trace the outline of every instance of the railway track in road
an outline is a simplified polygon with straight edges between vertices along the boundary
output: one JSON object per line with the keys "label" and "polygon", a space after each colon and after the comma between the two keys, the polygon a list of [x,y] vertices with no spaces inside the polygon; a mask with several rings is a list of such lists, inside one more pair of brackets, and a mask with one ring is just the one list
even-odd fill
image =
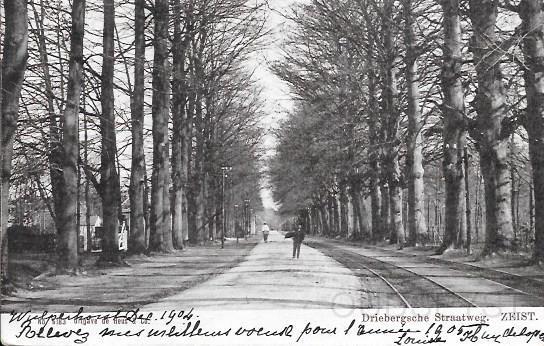
{"label": "railway track in road", "polygon": [[[544,282],[504,272],[489,270],[475,266],[464,265],[460,263],[425,257],[420,255],[406,254],[397,251],[371,247],[355,247],[351,250],[349,245],[337,242],[328,243],[315,241],[311,244],[350,268],[357,268],[357,260],[376,271],[376,264],[380,268],[397,268],[405,272],[411,272],[415,282],[416,289],[425,292],[430,292],[430,297],[417,299],[414,307],[427,306],[453,306],[544,306]],[[420,282],[422,278],[434,282],[434,286],[443,286],[442,290],[437,293]],[[395,271],[377,271],[385,277],[392,275],[393,279],[389,278],[389,282],[399,289],[395,280]],[[340,257],[354,257],[354,263],[347,263],[346,259]],[[412,294],[409,289],[404,292],[401,288],[399,292],[405,296]],[[453,301],[447,291],[454,293],[459,298]],[[406,284],[400,280],[401,287]],[[379,259],[387,256],[387,260]],[[360,253],[364,250],[368,253]],[[518,280],[522,278],[527,280]]]}
{"label": "railway track in road", "polygon": [[[333,258],[353,271],[361,278],[368,280],[370,276],[377,278],[385,284],[391,292],[379,292],[389,296],[389,302],[392,294],[395,296],[400,306],[408,308],[437,307],[477,307],[477,305],[462,295],[445,286],[429,277],[400,266],[381,260],[361,254],[351,250],[320,242],[308,242],[307,244]],[[376,305],[381,305],[379,301]]]}
{"label": "railway track in road", "polygon": [[387,249],[371,246],[364,246],[363,248],[370,249],[392,254],[396,256],[401,255],[407,258],[413,258],[425,263],[441,265],[453,270],[462,271],[498,284],[507,289],[513,290],[521,294],[527,295],[539,299],[544,303],[544,281],[535,279],[522,275],[495,269],[482,267],[476,265],[435,258],[414,254],[403,253],[395,250]]}

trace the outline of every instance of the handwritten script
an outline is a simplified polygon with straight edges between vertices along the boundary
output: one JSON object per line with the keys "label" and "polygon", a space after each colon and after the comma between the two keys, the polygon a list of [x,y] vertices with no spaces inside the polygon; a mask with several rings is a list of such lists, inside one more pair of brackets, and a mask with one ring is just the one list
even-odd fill
{"label": "handwritten script", "polygon": [[24,341],[40,339],[54,339],[76,344],[85,344],[91,340],[95,343],[116,338],[141,339],[154,339],[206,338],[215,339],[234,337],[243,343],[243,338],[280,338],[286,341],[301,343],[315,337],[347,338],[363,342],[367,337],[398,345],[416,345],[450,343],[454,344],[487,342],[508,344],[517,343],[544,343],[544,329],[510,325],[499,328],[491,328],[489,321],[442,323],[444,322],[394,323],[369,322],[365,317],[336,320],[324,325],[323,321],[285,322],[267,324],[266,322],[235,320],[217,322],[209,318],[200,318],[194,309],[182,310],[170,310],[159,312],[143,312],[138,309],[108,313],[84,313],[83,307],[74,313],[53,313],[45,311],[39,313],[11,311],[7,319],[15,338]]}

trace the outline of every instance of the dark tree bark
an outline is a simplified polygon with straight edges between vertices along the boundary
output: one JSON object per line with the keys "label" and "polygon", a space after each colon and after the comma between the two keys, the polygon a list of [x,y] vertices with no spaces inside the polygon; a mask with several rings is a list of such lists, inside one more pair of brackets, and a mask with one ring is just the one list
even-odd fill
{"label": "dark tree bark", "polygon": [[182,223],[182,233],[183,243],[186,244],[189,239],[189,218],[188,191],[188,187],[190,171],[192,147],[193,119],[193,113],[189,107],[186,111],[181,130],[181,154],[182,152],[181,161],[182,168],[180,176],[181,183],[184,188],[181,195],[182,205],[181,215]]}
{"label": "dark tree bark", "polygon": [[315,205],[315,200],[310,204],[309,211],[309,223],[310,221],[309,230],[310,234],[314,235],[318,233],[319,227],[319,221],[317,211],[317,209]]}
{"label": "dark tree bark", "polygon": [[389,179],[390,185],[389,189],[390,197],[390,204],[391,230],[390,243],[397,244],[401,247],[404,245],[405,241],[403,222],[402,193],[400,178],[400,166],[398,162],[398,158],[396,156],[392,163],[392,167],[387,170],[390,172]]}
{"label": "dark tree bark", "polygon": [[443,48],[442,85],[444,96],[443,106],[444,122],[443,136],[444,140],[444,157],[443,166],[445,181],[446,197],[445,206],[445,233],[443,242],[439,250],[440,254],[450,247],[457,247],[457,242],[462,211],[460,201],[462,197],[463,169],[462,151],[465,145],[465,113],[464,96],[461,76],[462,60],[461,52],[462,46],[459,0],[444,0],[442,4],[443,12],[443,26],[445,38]]}
{"label": "dark tree bark", "polygon": [[168,0],[156,0],[154,10],[154,17],[155,21],[154,38],[153,89],[152,111],[153,123],[152,127],[153,137],[153,158],[151,220],[151,235],[150,246],[152,250],[166,252],[173,250],[172,230],[171,226],[170,195],[169,188],[170,184],[169,163],[169,143],[168,128],[170,93],[170,69],[168,57],[169,51],[168,43],[169,39],[168,27],[169,21],[169,7]]}
{"label": "dark tree bark", "polygon": [[[194,197],[194,219],[195,221],[194,228],[189,230],[190,231],[189,238],[192,244],[197,244],[202,243],[204,239],[205,229],[205,192],[204,161],[205,148],[204,119],[202,104],[202,91],[198,85],[195,103],[195,122],[196,144],[193,162],[194,162],[194,169],[192,173],[192,182],[191,186],[193,191],[192,193]],[[196,66],[197,81],[202,81],[201,76],[204,76],[200,72],[201,66]]]}
{"label": "dark tree bark", "polygon": [[423,179],[424,175],[422,150],[423,146],[422,142],[421,131],[423,124],[421,116],[419,81],[417,58],[418,57],[413,8],[413,1],[409,0],[404,0],[405,40],[406,49],[405,60],[406,69],[405,69],[407,88],[407,105],[408,129],[406,167],[408,182],[408,233],[407,246],[415,246],[420,240],[425,238],[427,232],[423,210],[424,208],[424,184]]}
{"label": "dark tree bark", "polygon": [[[376,115],[371,113],[367,121],[369,130],[369,139],[371,150],[369,151],[370,171],[371,219],[372,217],[371,225],[372,241],[377,241],[384,238],[384,232],[382,220],[382,197],[380,189],[380,178],[381,174],[379,146],[381,139],[379,125],[379,120]],[[373,16],[368,12],[364,12],[365,20],[368,30],[368,47],[366,55],[368,86],[368,109],[378,109],[379,105],[377,97],[377,68],[376,64],[375,51],[377,40],[377,34],[373,27]]]}
{"label": "dark tree bark", "polygon": [[[193,165],[193,169],[190,174],[191,182],[190,186],[192,199],[191,208],[191,212],[193,219],[193,226],[189,228],[189,241],[194,244],[203,242],[204,238],[206,223],[205,211],[206,209],[205,191],[206,187],[205,160],[208,129],[206,125],[207,120],[204,111],[205,92],[204,81],[205,75],[204,56],[205,44],[208,34],[206,24],[207,20],[201,20],[199,25],[198,44],[193,39],[193,53],[191,65],[192,79],[191,92],[190,101],[194,103],[188,107],[194,112],[191,118],[194,123],[195,144],[194,153],[192,160]],[[193,129],[193,123],[190,128]]]}
{"label": "dark tree bark", "polygon": [[465,191],[464,189],[465,195],[465,202],[466,224],[466,245],[467,253],[469,254],[471,253],[472,233],[471,206],[470,200],[469,167],[469,160],[468,149],[465,147],[463,151],[464,175]]}
{"label": "dark tree bark", "polygon": [[383,232],[381,228],[381,215],[382,197],[380,192],[379,181],[379,175],[375,172],[379,172],[377,162],[374,161],[371,166],[373,171],[372,175],[370,196],[371,200],[371,226],[372,240],[376,241],[383,237]]}
{"label": "dark tree bark", "polygon": [[360,227],[363,238],[369,240],[373,239],[371,214],[368,209],[369,205],[366,200],[367,199],[365,195],[362,190],[359,192],[360,214],[359,223],[360,223],[359,227]]}
{"label": "dark tree bark", "polygon": [[[380,139],[377,119],[371,116],[368,121],[370,136],[370,144],[373,150],[369,153],[370,157],[371,179],[370,183],[372,219],[372,236],[374,241],[382,240],[384,238],[385,230],[385,225],[382,221],[383,205],[383,196],[380,189],[380,177],[381,173],[380,160],[381,159],[378,150]],[[373,57],[369,53],[369,73],[368,77],[369,97],[369,108],[377,110],[378,104],[376,97],[376,78],[373,66]]]}
{"label": "dark tree bark", "polygon": [[[47,47],[44,27],[45,13],[45,8],[42,0],[40,2],[40,11],[39,13],[34,2],[30,4],[34,13],[34,20],[36,27],[36,31],[39,54],[43,75],[49,123],[49,152],[48,157],[49,171],[51,182],[51,193],[53,201],[52,215],[57,231],[62,225],[62,203],[64,199],[63,162],[62,131],[58,119],[59,117],[55,109],[55,97],[51,78],[49,60],[49,53]],[[63,233],[58,231],[59,235]]]}
{"label": "dark tree bark", "polygon": [[134,73],[134,88],[131,100],[132,149],[132,158],[129,194],[131,211],[130,216],[130,226],[129,251],[134,254],[140,254],[147,251],[146,236],[146,229],[144,201],[145,197],[145,181],[146,169],[144,149],[144,120],[145,74],[144,70],[145,58],[145,0],[135,0],[134,9],[134,22],[135,50]]}
{"label": "dark tree bark", "polygon": [[[85,20],[85,0],[74,0],[72,7],[72,21],[68,87],[67,92],[67,100],[64,111],[62,142],[63,151],[61,155],[62,159],[62,186],[55,187],[52,195],[61,194],[55,198],[60,200],[59,221],[57,250],[58,256],[57,271],[61,272],[65,271],[74,272],[78,265],[78,247],[77,242],[78,236],[77,217],[78,172],[79,144],[79,138],[78,134],[79,128],[79,109],[83,70],[83,44]],[[52,158],[53,163],[59,159]],[[55,178],[55,183],[59,183]],[[59,155],[58,151],[54,152]]]}
{"label": "dark tree bark", "polygon": [[[1,39],[6,37],[4,36],[0,36],[0,294],[8,294],[13,288],[9,279],[8,256],[9,246],[8,248],[7,225],[7,218],[10,210],[6,207],[4,208],[5,203],[9,203],[9,192],[4,200],[3,185],[3,157],[4,153],[3,140],[3,114],[2,103],[4,90],[2,82],[4,73],[3,64],[4,41]],[[2,17],[2,5],[0,2],[0,28],[3,28]],[[6,221],[4,223],[4,217],[6,217]]]}
{"label": "dark tree bark", "polygon": [[172,131],[172,154],[171,158],[172,178],[172,231],[174,248],[181,249],[184,247],[182,229],[183,215],[182,213],[183,203],[182,199],[184,187],[181,180],[182,170],[182,144],[181,129],[183,125],[182,120],[185,114],[185,108],[186,96],[184,84],[185,74],[185,53],[183,45],[183,40],[181,20],[181,4],[180,0],[174,0],[174,35],[172,51],[173,51],[173,68],[172,95],[173,93],[172,120],[173,124]]}
{"label": "dark tree bark", "polygon": [[12,288],[9,281],[8,264],[8,244],[7,229],[9,194],[12,163],[14,137],[16,129],[19,110],[19,100],[28,57],[28,16],[26,0],[6,0],[4,4],[5,13],[10,14],[5,17],[5,30],[0,87],[1,85],[0,130],[0,180],[0,256],[1,294],[9,293]]}
{"label": "dark tree bark", "polygon": [[483,255],[487,255],[501,250],[512,250],[515,246],[509,195],[510,180],[508,168],[508,140],[510,133],[502,126],[507,113],[505,91],[500,63],[502,55],[501,43],[495,28],[497,23],[498,7],[498,2],[491,0],[470,0],[470,16],[474,32],[471,47],[475,61],[478,83],[478,89],[473,105],[477,113],[476,126],[473,137],[477,140],[479,148],[482,173],[484,178],[486,195],[486,242]]}
{"label": "dark tree bark", "polygon": [[144,175],[144,190],[143,207],[144,211],[145,229],[144,227],[145,233],[145,240],[146,248],[149,249],[150,239],[150,226],[151,222],[150,211],[150,186],[148,177],[146,169]]}
{"label": "dark tree bark", "polygon": [[339,184],[340,194],[339,192],[340,215],[340,234],[345,237],[347,237],[349,233],[348,212],[348,196],[346,190],[346,184],[343,182]]}
{"label": "dark tree bark", "polygon": [[116,163],[117,148],[116,139],[116,128],[114,102],[114,87],[113,83],[115,55],[114,46],[115,22],[115,9],[114,0],[104,0],[103,61],[101,83],[101,103],[102,113],[100,118],[101,140],[102,147],[101,152],[101,168],[100,194],[102,202],[104,235],[101,255],[98,262],[116,264],[121,262],[118,237],[119,219],[121,214],[120,205],[120,183]]}
{"label": "dark tree bark", "polygon": [[544,14],[542,0],[522,0],[519,9],[519,13],[522,20],[522,32],[525,60],[525,82],[527,98],[527,112],[525,122],[525,127],[529,136],[529,149],[532,167],[534,188],[535,242],[533,257],[536,262],[542,263],[544,259],[544,86],[542,82],[544,67]]}
{"label": "dark tree bark", "polygon": [[184,188],[181,195],[182,203],[182,231],[183,241],[186,245],[189,239],[190,210],[188,194],[189,190],[189,178],[191,170],[191,165],[192,159],[191,155],[193,150],[193,140],[194,100],[194,93],[188,92],[188,99],[182,126],[181,129],[181,164],[182,168],[180,176],[181,182]]}
{"label": "dark tree bark", "polygon": [[186,110],[188,118],[191,120],[186,128],[188,130],[187,134],[191,134],[187,141],[184,141],[184,152],[185,156],[183,159],[184,163],[187,163],[186,170],[182,173],[186,173],[187,184],[186,197],[186,209],[188,220],[187,240],[191,243],[195,244],[194,234],[195,234],[194,230],[196,229],[195,194],[196,189],[193,183],[194,160],[193,159],[193,136],[195,124],[196,87],[193,82],[197,79],[194,76],[194,58],[189,65],[189,69],[191,76],[190,80],[193,81],[189,88],[187,110]]}
{"label": "dark tree bark", "polygon": [[221,185],[222,181],[220,177],[215,177],[214,181],[214,185],[216,189],[216,192],[214,197],[214,204],[215,224],[214,226],[216,234],[216,239],[220,240],[222,235],[223,216],[222,213],[222,206],[221,202],[223,197],[221,193]]}
{"label": "dark tree bark", "polygon": [[335,194],[332,199],[333,205],[333,235],[336,236],[340,234],[341,232],[340,226],[341,220],[340,209],[340,205],[339,198],[338,194]]}
{"label": "dark tree bark", "polygon": [[324,210],[325,212],[324,214],[326,222],[327,236],[332,236],[334,232],[334,216],[333,209],[332,200],[331,196],[327,196],[325,200]]}
{"label": "dark tree bark", "polygon": [[180,0],[175,0],[174,5],[175,12],[174,17],[173,64],[174,64],[172,88],[173,88],[173,104],[172,113],[173,123],[172,146],[172,182],[173,186],[172,197],[172,228],[174,247],[180,249],[184,247],[184,244],[187,239],[187,213],[186,208],[187,164],[185,148],[187,145],[190,136],[187,130],[188,115],[186,111],[187,97],[186,68],[185,63],[188,47],[192,33],[191,2],[185,8],[185,17],[184,30],[182,23],[181,15],[183,11]]}
{"label": "dark tree bark", "polygon": [[[217,162],[214,150],[214,141],[215,131],[212,117],[214,112],[211,108],[213,94],[207,91],[205,97],[204,140],[204,145],[202,173],[203,180],[204,212],[204,234],[212,234],[213,222],[213,200],[210,196],[215,193],[215,188],[213,184],[213,162]],[[244,216],[247,211],[244,206]],[[244,225],[246,225],[246,219],[244,219]],[[207,237],[207,241],[213,237]],[[244,233],[244,239],[246,236]]]}
{"label": "dark tree bark", "polygon": [[361,198],[361,187],[359,181],[353,181],[351,185],[350,192],[353,210],[353,217],[354,215],[353,224],[353,231],[357,239],[361,239],[365,238],[370,240],[372,238],[370,230],[366,228],[363,218],[363,214],[362,211],[364,207],[362,204],[364,203]]}
{"label": "dark tree bark", "polygon": [[319,212],[321,221],[322,233],[323,235],[327,235],[330,233],[330,229],[329,224],[327,218],[327,212],[326,207],[327,209],[328,204],[326,199],[324,199],[323,195],[320,195],[318,199],[319,206],[318,207]]}
{"label": "dark tree bark", "polygon": [[390,235],[391,231],[390,220],[390,202],[389,185],[387,185],[387,179],[383,177],[384,173],[382,171],[382,176],[380,180],[380,184],[381,206],[380,222],[381,236],[378,240],[383,240]]}
{"label": "dark tree bark", "polygon": [[398,161],[400,141],[398,137],[398,124],[400,115],[398,103],[399,94],[398,89],[396,60],[398,53],[394,44],[394,0],[386,0],[383,2],[382,21],[382,34],[384,54],[383,68],[382,112],[383,122],[382,129],[385,140],[385,145],[384,166],[386,179],[389,186],[390,218],[390,242],[397,243],[403,244],[404,240],[404,231],[402,225],[402,192],[400,184],[400,169]]}
{"label": "dark tree bark", "polygon": [[328,225],[329,235],[331,236],[335,234],[334,210],[334,198],[330,192],[327,197],[327,205]]}

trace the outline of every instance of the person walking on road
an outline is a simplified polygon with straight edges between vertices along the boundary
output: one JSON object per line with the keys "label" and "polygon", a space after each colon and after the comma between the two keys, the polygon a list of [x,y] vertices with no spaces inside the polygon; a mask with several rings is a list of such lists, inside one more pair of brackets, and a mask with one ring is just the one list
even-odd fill
{"label": "person walking on road", "polygon": [[303,225],[299,224],[293,236],[293,258],[299,258],[300,254],[300,250],[302,241],[304,240],[304,236],[305,236],[303,229],[302,231],[302,226]]}
{"label": "person walking on road", "polygon": [[268,240],[268,237],[270,229],[266,222],[264,222],[262,228],[263,237],[265,244]]}

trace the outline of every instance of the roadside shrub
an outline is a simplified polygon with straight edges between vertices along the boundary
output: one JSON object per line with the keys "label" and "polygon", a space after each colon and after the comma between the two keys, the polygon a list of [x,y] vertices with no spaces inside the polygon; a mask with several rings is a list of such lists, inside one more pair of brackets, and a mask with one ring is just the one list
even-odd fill
{"label": "roadside shrub", "polygon": [[28,227],[20,225],[14,225],[8,228],[8,244],[10,251],[17,252],[54,252],[56,247],[56,234],[40,234],[38,229],[35,227]]}

